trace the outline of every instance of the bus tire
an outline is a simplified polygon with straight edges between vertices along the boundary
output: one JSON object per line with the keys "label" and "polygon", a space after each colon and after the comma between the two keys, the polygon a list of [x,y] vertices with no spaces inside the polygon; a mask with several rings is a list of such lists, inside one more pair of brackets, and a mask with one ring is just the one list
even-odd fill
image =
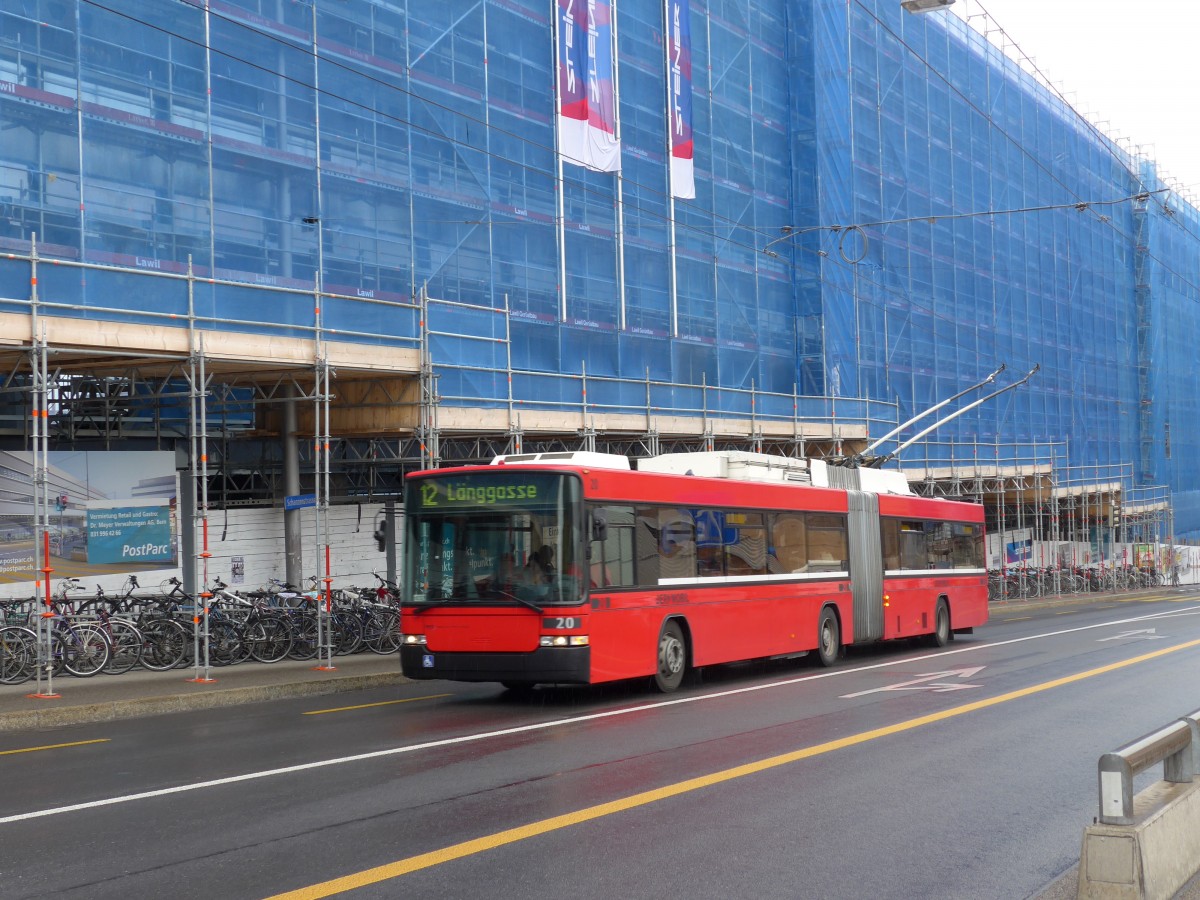
{"label": "bus tire", "polygon": [[531,695],[535,687],[535,683],[531,682],[503,681],[500,683],[504,689],[512,695],[518,697]]}
{"label": "bus tire", "polygon": [[835,611],[831,607],[827,606],[822,609],[819,617],[818,628],[817,661],[821,667],[832,667],[836,662],[841,652],[840,633],[840,627]]}
{"label": "bus tire", "polygon": [[950,616],[948,606],[944,598],[939,598],[935,614],[935,630],[929,637],[929,643],[935,647],[945,647],[953,638]]}
{"label": "bus tire", "polygon": [[685,636],[679,624],[674,620],[668,620],[661,629],[656,656],[656,670],[653,680],[655,688],[662,693],[671,693],[680,687],[687,672],[688,648]]}

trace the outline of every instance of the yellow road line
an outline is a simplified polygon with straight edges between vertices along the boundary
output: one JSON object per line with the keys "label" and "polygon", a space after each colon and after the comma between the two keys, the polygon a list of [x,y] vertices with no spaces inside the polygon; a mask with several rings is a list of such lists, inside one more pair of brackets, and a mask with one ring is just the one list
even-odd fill
{"label": "yellow road line", "polygon": [[316,715],[363,709],[367,708],[398,704],[445,697],[453,695],[449,693],[440,694],[388,701],[384,701],[350,706],[304,712],[303,715]]}
{"label": "yellow road line", "polygon": [[827,753],[897,734],[1115,671],[1179,651],[1200,646],[1198,639],[1090,670],[843,738],[760,760],[503,831],[296,890],[272,896],[266,900],[318,900],[346,891],[374,884],[571,826],[590,821]]}
{"label": "yellow road line", "polygon": [[95,739],[89,740],[27,748],[0,751],[0,755],[7,755],[65,748],[108,742],[111,739]]}

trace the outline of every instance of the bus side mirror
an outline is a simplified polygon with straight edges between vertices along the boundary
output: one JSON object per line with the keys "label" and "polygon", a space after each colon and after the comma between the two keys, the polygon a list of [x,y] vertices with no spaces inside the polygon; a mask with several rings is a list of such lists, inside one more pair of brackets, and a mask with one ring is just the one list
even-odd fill
{"label": "bus side mirror", "polygon": [[596,509],[591,512],[591,540],[602,542],[606,541],[608,536],[608,526],[606,514],[603,510]]}

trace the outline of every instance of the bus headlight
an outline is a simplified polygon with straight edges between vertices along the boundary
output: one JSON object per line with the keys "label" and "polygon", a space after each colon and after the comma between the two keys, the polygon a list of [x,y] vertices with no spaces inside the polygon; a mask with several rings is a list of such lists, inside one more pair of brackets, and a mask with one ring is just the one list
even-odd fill
{"label": "bus headlight", "polygon": [[406,634],[402,636],[404,645],[426,645],[427,643],[426,636],[422,634]]}
{"label": "bus headlight", "polygon": [[581,635],[561,636],[541,636],[540,641],[540,647],[574,647],[587,646],[590,644],[588,635]]}

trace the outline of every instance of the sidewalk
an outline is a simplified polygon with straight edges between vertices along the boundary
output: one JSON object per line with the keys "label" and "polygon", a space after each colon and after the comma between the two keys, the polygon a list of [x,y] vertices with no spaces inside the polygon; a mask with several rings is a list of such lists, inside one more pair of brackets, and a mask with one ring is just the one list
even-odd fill
{"label": "sidewalk", "polygon": [[989,601],[989,609],[991,613],[1007,613],[1020,610],[1032,610],[1075,605],[1091,605],[1115,602],[1131,602],[1143,600],[1151,600],[1184,598],[1200,600],[1200,584],[1186,584],[1173,586],[1164,586],[1112,593],[1088,593],[1053,595],[1048,597],[1006,599]]}
{"label": "sidewalk", "polygon": [[317,661],[287,660],[273,664],[250,662],[208,670],[213,683],[202,684],[189,681],[196,673],[192,667],[156,673],[137,669],[121,675],[99,675],[83,679],[66,675],[54,678],[53,687],[58,699],[30,698],[39,689],[35,679],[20,685],[0,685],[0,733],[131,718],[169,712],[205,709],[283,698],[324,695],[404,683],[398,655],[381,656],[370,653],[333,657],[334,671],[316,671]]}

